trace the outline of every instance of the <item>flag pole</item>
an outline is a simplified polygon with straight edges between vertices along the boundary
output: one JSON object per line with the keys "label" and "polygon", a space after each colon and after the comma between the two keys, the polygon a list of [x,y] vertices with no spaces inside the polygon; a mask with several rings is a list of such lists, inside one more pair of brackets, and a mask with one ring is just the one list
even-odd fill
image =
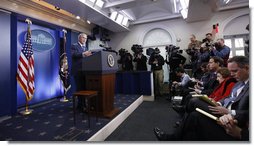
{"label": "flag pole", "polygon": [[[33,111],[33,109],[29,109],[28,102],[28,100],[26,96],[26,100],[25,110],[24,110],[19,113],[23,115],[28,115],[32,113]],[[26,33],[31,33],[30,26],[32,23],[32,21],[28,18],[27,17],[25,21],[28,25],[28,32]],[[29,95],[26,94],[27,97]]]}
{"label": "flag pole", "polygon": [[[60,102],[68,102],[69,101],[66,97],[66,93],[67,93],[65,85],[67,84],[67,81],[68,71],[65,71],[65,69],[63,69],[64,81],[63,80],[64,84],[63,83],[64,87],[64,94],[63,98],[60,99]],[[63,54],[65,54],[66,55],[66,59],[65,57],[63,57],[63,61],[65,58],[67,62],[66,48],[66,35],[67,31],[65,29],[61,30],[65,33],[64,34],[63,40],[64,38],[63,45]],[[61,57],[60,58],[61,60]]]}
{"label": "flag pole", "polygon": [[20,114],[24,115],[28,115],[32,113],[33,111],[33,109],[29,109],[28,106],[28,100],[26,100],[26,103],[25,110],[21,111]]}

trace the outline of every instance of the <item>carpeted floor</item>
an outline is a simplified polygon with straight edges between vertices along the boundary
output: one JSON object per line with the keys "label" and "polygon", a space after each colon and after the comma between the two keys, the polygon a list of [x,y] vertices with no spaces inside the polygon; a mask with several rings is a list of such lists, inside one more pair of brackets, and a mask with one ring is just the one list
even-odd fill
{"label": "carpeted floor", "polygon": [[174,130],[174,126],[176,121],[177,121],[181,118],[172,108],[172,104],[167,99],[166,101],[166,96],[162,96],[164,97],[159,97],[153,102],[148,101],[144,101],[113,133],[105,140],[108,141],[157,141],[157,139],[153,132],[153,127],[158,127],[162,129],[166,132],[171,134]]}
{"label": "carpeted floor", "polygon": [[[0,122],[0,140],[3,141],[85,141],[93,135],[110,121],[110,119],[103,118],[99,118],[97,123],[95,117],[91,117],[91,125],[88,129],[88,124],[87,115],[79,111],[76,121],[76,126],[74,126],[73,118],[72,101],[64,103],[59,101],[58,99],[54,99],[52,102],[33,108],[34,112],[30,115],[25,116],[18,114],[9,119]],[[118,108],[122,111],[126,108],[137,99],[141,95],[116,95],[115,98],[114,106]]]}

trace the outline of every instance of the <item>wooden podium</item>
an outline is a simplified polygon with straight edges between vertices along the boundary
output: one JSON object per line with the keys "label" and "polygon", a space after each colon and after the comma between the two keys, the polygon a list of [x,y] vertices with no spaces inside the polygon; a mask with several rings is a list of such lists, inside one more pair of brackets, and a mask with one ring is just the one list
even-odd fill
{"label": "wooden podium", "polygon": [[97,52],[92,55],[88,57],[83,58],[82,63],[82,71],[85,76],[86,90],[93,90],[98,91],[97,103],[94,102],[97,100],[92,100],[92,106],[96,107],[96,104],[97,104],[98,109],[97,110],[98,115],[101,116],[109,118],[115,117],[114,116],[119,113],[119,109],[118,109],[114,107],[115,79],[115,74],[118,69],[117,63],[116,60],[116,54],[112,52],[100,51],[101,52]]}

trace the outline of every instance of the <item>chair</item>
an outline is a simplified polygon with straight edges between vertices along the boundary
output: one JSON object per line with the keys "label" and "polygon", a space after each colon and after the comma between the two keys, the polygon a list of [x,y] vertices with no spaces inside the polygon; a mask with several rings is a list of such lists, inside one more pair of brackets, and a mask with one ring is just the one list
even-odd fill
{"label": "chair", "polygon": [[[82,91],[78,91],[74,93],[73,94],[72,99],[73,97],[73,113],[74,121],[74,125],[76,125],[76,101],[77,97],[80,97],[83,101],[84,99],[86,104],[87,102],[87,108],[88,122],[88,126],[90,129],[90,111],[91,105],[89,104],[91,104],[90,100],[93,98],[96,98],[95,107],[96,105],[95,109],[96,113],[96,120],[98,123],[98,117],[97,115],[98,109],[97,105],[98,99],[97,100],[98,95],[98,91],[84,90]],[[82,105],[82,110],[84,107],[82,103]]]}

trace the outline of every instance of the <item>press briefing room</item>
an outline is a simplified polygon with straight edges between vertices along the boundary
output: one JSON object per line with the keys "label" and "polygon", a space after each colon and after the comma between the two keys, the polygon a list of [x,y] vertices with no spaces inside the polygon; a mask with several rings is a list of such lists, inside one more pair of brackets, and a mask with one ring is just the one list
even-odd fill
{"label": "press briefing room", "polygon": [[247,144],[251,143],[251,137],[249,97],[249,78],[250,36],[252,7],[248,0],[60,0],[0,0],[0,42],[1,46],[0,61],[0,100],[0,140],[9,144],[27,142],[35,143],[42,142],[71,143],[80,142],[89,143],[100,142],[107,143],[116,142],[188,143],[234,143]]}

